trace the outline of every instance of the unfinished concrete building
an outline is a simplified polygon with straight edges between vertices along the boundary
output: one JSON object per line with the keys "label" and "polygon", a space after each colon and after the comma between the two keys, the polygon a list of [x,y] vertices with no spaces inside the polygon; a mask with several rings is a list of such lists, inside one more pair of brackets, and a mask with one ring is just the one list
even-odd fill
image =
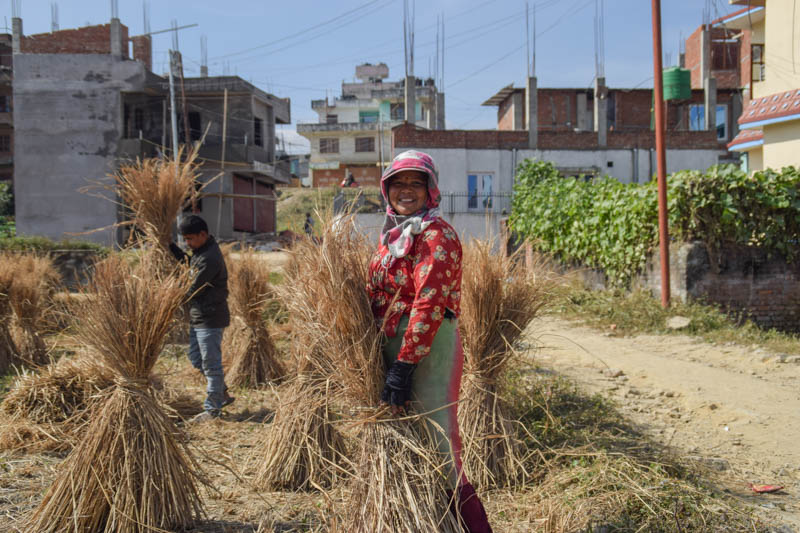
{"label": "unfinished concrete building", "polygon": [[[14,18],[13,51],[15,78],[13,86],[16,163],[14,170],[17,232],[22,235],[40,235],[55,239],[75,237],[113,246],[125,240],[125,232],[115,226],[123,217],[113,198],[102,199],[81,190],[98,182],[110,183],[108,176],[117,169],[120,161],[167,152],[172,144],[169,123],[170,112],[168,80],[151,72],[151,45],[149,36],[128,37],[128,29],[115,18],[109,24],[29,36],[22,35],[22,21]],[[215,234],[226,239],[250,233],[269,233],[275,230],[274,184],[288,179],[288,171],[276,167],[274,155],[274,124],[290,122],[289,101],[267,94],[238,77],[184,78],[184,93],[177,103],[180,143],[198,140],[208,126],[208,134],[201,149],[203,181],[217,175],[225,171],[207,190],[229,196],[204,199],[198,207]],[[222,155],[225,92],[228,100],[225,151]]]}

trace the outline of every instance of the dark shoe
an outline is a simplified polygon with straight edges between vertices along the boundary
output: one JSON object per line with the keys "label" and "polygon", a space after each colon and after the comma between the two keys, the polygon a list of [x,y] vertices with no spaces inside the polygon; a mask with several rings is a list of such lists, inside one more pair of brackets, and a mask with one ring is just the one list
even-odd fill
{"label": "dark shoe", "polygon": [[227,387],[224,392],[224,397],[220,407],[223,408],[235,402],[235,397],[229,395]]}

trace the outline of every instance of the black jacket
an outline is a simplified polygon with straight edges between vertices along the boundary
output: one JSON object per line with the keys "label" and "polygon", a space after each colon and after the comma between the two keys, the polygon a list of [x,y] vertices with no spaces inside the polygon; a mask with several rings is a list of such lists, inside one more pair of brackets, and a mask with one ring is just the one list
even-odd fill
{"label": "black jacket", "polygon": [[223,328],[228,326],[230,322],[230,315],[227,302],[228,292],[227,284],[228,274],[222,253],[213,236],[209,236],[205,244],[196,250],[189,256],[173,243],[170,244],[170,249],[175,257],[180,261],[189,260],[189,264],[196,277],[190,290],[189,315],[190,323],[193,327],[204,328]]}

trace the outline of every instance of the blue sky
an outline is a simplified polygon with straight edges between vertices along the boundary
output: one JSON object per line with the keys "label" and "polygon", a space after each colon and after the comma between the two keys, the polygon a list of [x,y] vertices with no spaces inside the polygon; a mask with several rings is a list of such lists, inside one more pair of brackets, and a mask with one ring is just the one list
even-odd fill
{"label": "blue sky", "polygon": [[[165,0],[148,2],[151,31],[169,28],[173,18],[180,25],[196,23],[200,26],[180,31],[179,42],[188,75],[199,75],[201,36],[207,37],[210,75],[235,74],[278,96],[291,98],[293,123],[317,121],[309,101],[339,94],[342,81],[353,81],[355,65],[365,62],[387,62],[392,80],[404,76],[402,17],[403,0],[302,0],[284,1],[228,0]],[[496,109],[479,105],[509,82],[522,87],[526,76],[525,7],[524,0],[419,0],[416,4],[415,75],[427,77],[435,52],[436,16],[444,15],[446,40],[444,84],[448,128],[483,129],[496,127]],[[536,4],[536,71],[540,87],[589,87],[593,82],[595,0],[528,0],[531,11]],[[607,84],[612,87],[652,87],[651,3],[646,0],[605,0],[605,69]],[[676,63],[680,36],[686,37],[701,24],[705,4],[710,2],[712,19],[737,9],[725,0],[662,0],[663,51]],[[111,13],[110,0],[57,0],[61,29],[108,22]],[[30,34],[51,31],[50,0],[22,0],[23,32]],[[119,16],[132,35],[144,32],[142,0],[119,0]],[[154,35],[154,72],[165,73],[167,52],[173,42],[170,34]],[[293,133],[294,124],[282,128],[293,151],[305,140]],[[10,25],[11,0],[0,2]]]}

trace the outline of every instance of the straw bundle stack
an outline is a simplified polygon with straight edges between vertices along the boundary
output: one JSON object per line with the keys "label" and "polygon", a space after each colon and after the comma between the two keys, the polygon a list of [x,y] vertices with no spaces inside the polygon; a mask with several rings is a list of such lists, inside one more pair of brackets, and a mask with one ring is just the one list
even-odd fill
{"label": "straw bundle stack", "polygon": [[234,312],[244,323],[244,328],[231,328],[233,334],[226,339],[227,348],[226,353],[232,354],[232,362],[227,373],[227,382],[233,386],[248,386],[253,387],[271,382],[277,382],[285,377],[286,371],[278,356],[278,352],[271,338],[264,315],[267,307],[274,298],[274,291],[269,281],[270,267],[256,252],[249,250],[240,254],[238,258],[227,262],[229,274],[229,289]]}
{"label": "straw bundle stack", "polygon": [[461,435],[464,444],[463,455],[464,467],[468,478],[475,485],[483,488],[512,486],[523,480],[525,473],[523,452],[513,426],[505,414],[507,407],[497,392],[501,378],[515,354],[514,345],[547,301],[547,292],[552,285],[543,267],[526,268],[520,257],[494,254],[492,241],[474,241],[464,247],[460,324],[465,352],[465,378],[462,383],[461,399],[458,412]]}
{"label": "straw bundle stack", "polygon": [[308,363],[317,374],[328,376],[336,386],[331,392],[337,394],[348,406],[355,406],[358,449],[354,464],[353,487],[345,506],[349,512],[342,519],[342,531],[372,533],[433,531],[456,532],[461,530],[448,508],[447,483],[439,468],[441,461],[428,439],[426,425],[421,419],[401,420],[379,418],[385,411],[377,408],[385,374],[380,348],[380,339],[365,289],[371,248],[346,219],[336,219],[323,224],[322,245],[305,242],[292,249],[293,268],[287,268],[287,279],[299,273],[303,283],[290,283],[291,290],[303,296],[286,299],[289,312],[300,318],[306,331],[315,341]]}
{"label": "straw bundle stack", "polygon": [[2,253],[0,256],[0,375],[6,373],[11,367],[14,362],[17,351],[17,349],[10,332],[10,325],[12,317],[12,309],[10,303],[10,295],[15,275],[15,266],[12,255],[7,253]]}
{"label": "straw bundle stack", "polygon": [[45,314],[51,304],[51,298],[60,279],[51,258],[29,254],[16,254],[10,258],[16,272],[10,293],[10,303],[15,316],[15,326],[12,330],[18,350],[17,358],[19,362],[31,366],[45,365],[49,361],[47,345],[41,335],[45,320]]}
{"label": "straw bundle stack", "polygon": [[103,364],[113,372],[115,383],[94,406],[83,439],[61,465],[54,482],[30,517],[26,528],[39,532],[77,531],[139,533],[147,531],[181,529],[188,527],[201,512],[198,490],[198,466],[178,434],[178,430],[157,403],[149,379],[160,352],[173,315],[185,298],[192,279],[186,270],[164,276],[152,255],[146,255],[133,268],[116,255],[97,265],[89,296],[77,303],[74,312],[78,319],[76,338],[103,359]]}
{"label": "straw bundle stack", "polygon": [[150,243],[161,246],[170,258],[167,246],[171,239],[175,221],[183,209],[195,200],[200,190],[195,187],[198,174],[197,151],[190,151],[185,158],[181,148],[176,159],[162,158],[154,158],[139,160],[132,164],[121,166],[118,172],[114,175],[116,190],[124,205],[129,210],[130,222]]}

